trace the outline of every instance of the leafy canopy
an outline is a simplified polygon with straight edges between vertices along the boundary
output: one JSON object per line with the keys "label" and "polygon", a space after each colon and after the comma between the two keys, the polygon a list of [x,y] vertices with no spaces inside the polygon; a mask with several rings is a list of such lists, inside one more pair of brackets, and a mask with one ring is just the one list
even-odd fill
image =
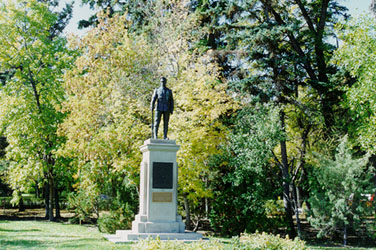
{"label": "leafy canopy", "polygon": [[65,39],[58,36],[51,37],[51,29],[57,22],[57,15],[51,12],[47,5],[34,0],[26,1],[17,1],[0,2],[0,70],[11,72],[5,85],[1,87],[0,120],[0,125],[9,143],[6,156],[10,161],[8,181],[13,189],[25,190],[30,184],[45,173],[51,172],[53,168],[64,165],[63,160],[55,155],[56,151],[64,140],[64,139],[56,134],[58,124],[62,122],[64,114],[58,110],[64,98],[64,91],[62,87],[63,75],[65,69],[69,68],[74,58],[74,52],[67,49]]}

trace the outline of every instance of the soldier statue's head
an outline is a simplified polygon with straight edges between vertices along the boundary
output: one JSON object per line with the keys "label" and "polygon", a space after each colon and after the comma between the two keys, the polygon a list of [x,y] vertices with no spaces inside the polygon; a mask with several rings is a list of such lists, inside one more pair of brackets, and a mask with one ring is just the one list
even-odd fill
{"label": "soldier statue's head", "polygon": [[160,79],[161,87],[166,87],[167,79],[166,78],[162,76]]}

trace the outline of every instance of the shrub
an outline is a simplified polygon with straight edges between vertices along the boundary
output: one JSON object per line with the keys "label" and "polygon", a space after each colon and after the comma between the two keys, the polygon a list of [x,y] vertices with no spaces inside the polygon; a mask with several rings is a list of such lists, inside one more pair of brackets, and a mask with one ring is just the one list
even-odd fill
{"label": "shrub", "polygon": [[95,202],[95,197],[93,196],[88,196],[84,194],[86,193],[80,193],[76,194],[70,194],[68,197],[68,208],[74,210],[75,216],[69,220],[72,223],[93,223],[92,219],[93,213],[95,213],[96,212],[94,204]]}
{"label": "shrub", "polygon": [[362,225],[368,224],[366,218],[373,214],[374,208],[367,203],[364,194],[371,194],[375,193],[373,180],[374,172],[374,168],[368,164],[368,155],[358,158],[354,158],[347,136],[340,140],[334,159],[317,154],[318,164],[317,168],[310,174],[311,188],[310,201],[311,207],[309,221],[313,227],[319,230],[318,237],[331,236],[336,236],[337,233],[342,233],[345,246],[347,239],[347,231],[351,230],[355,232],[363,229]]}
{"label": "shrub", "polygon": [[278,200],[267,200],[264,205],[265,211],[268,216],[279,216],[284,215],[285,212],[284,207],[283,200],[278,197]]}
{"label": "shrub", "polygon": [[102,213],[97,221],[99,230],[102,232],[111,233],[115,233],[117,229],[130,229],[131,227],[131,223],[134,217],[134,214],[128,203],[127,203],[115,210],[110,210],[109,213]]}
{"label": "shrub", "polygon": [[232,249],[246,249],[269,250],[305,250],[309,248],[305,246],[305,242],[300,240],[297,237],[294,241],[287,238],[282,238],[278,235],[274,235],[265,233],[256,233],[254,234],[244,234],[239,238],[233,238],[233,243],[231,244],[235,247]]}
{"label": "shrub", "polygon": [[[253,234],[256,230],[267,231],[271,231],[279,227],[280,221],[278,216],[268,216],[265,205],[265,201],[273,199],[281,193],[279,175],[276,175],[275,170],[270,163],[270,159],[273,157],[271,153],[279,141],[282,135],[278,124],[279,114],[278,108],[271,106],[259,105],[256,107],[246,107],[239,111],[236,118],[237,122],[232,133],[228,136],[228,143],[223,146],[224,148],[223,154],[214,156],[211,161],[212,166],[212,170],[215,174],[210,182],[213,193],[213,200],[209,217],[211,225],[215,232],[225,236],[234,236],[246,231]],[[265,126],[266,120],[271,122]]]}
{"label": "shrub", "polygon": [[150,239],[141,240],[136,244],[132,245],[132,250],[152,250],[156,249],[165,250],[172,250],[170,249],[178,250],[182,249],[187,250],[214,250],[225,249],[222,247],[224,247],[223,243],[217,240],[203,241],[194,242],[189,244],[185,243],[182,241],[170,240],[172,241],[162,241],[158,238],[154,240],[155,239],[148,238]]}
{"label": "shrub", "polygon": [[251,250],[255,249],[260,250],[308,250],[308,247],[305,246],[305,242],[300,240],[296,238],[295,240],[285,239],[271,234],[263,233],[257,233],[253,234],[244,234],[239,237],[233,237],[230,244],[225,244],[217,240],[202,241],[194,242],[190,244],[185,243],[180,241],[162,241],[159,239],[148,239],[139,241],[137,244],[132,245],[132,250],[149,250],[156,249],[165,250],[169,249],[182,250],[194,250],[198,249],[207,250]]}

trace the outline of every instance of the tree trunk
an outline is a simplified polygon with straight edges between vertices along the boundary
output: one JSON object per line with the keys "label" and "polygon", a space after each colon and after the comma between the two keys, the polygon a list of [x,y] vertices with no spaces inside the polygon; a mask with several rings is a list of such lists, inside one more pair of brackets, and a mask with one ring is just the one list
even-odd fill
{"label": "tree trunk", "polygon": [[49,184],[49,204],[48,217],[49,221],[54,221],[53,212],[53,202],[54,186],[52,174],[50,171],[48,178]]}
{"label": "tree trunk", "polygon": [[49,182],[45,183],[44,187],[44,191],[45,205],[45,218],[48,219],[49,217],[49,206],[50,208],[49,199],[49,183],[47,183]]}
{"label": "tree trunk", "polygon": [[184,199],[184,205],[186,214],[186,218],[185,225],[187,230],[190,230],[191,229],[190,226],[191,225],[190,212],[189,202],[188,201],[187,194],[186,193],[183,195]]}
{"label": "tree trunk", "polygon": [[[372,166],[376,168],[376,155],[374,154],[369,158],[369,162],[370,162]],[[372,198],[372,203],[376,202],[376,189],[375,191]],[[374,182],[374,187],[376,187],[376,173],[374,169],[374,174],[373,178]],[[375,216],[376,218],[376,206],[374,206]],[[374,205],[373,203],[372,205]]]}
{"label": "tree trunk", "polygon": [[59,191],[57,185],[56,185],[54,189],[55,201],[55,219],[57,220],[61,219],[60,211],[59,198]]}
{"label": "tree trunk", "polygon": [[35,184],[36,188],[36,198],[40,198],[39,185],[39,176],[37,181],[36,182],[36,186]]}
{"label": "tree trunk", "polygon": [[291,185],[293,186],[292,190],[293,202],[294,202],[295,214],[297,227],[297,231],[299,239],[302,239],[301,228],[301,226],[299,214],[299,203],[297,197],[296,187],[294,183]]}
{"label": "tree trunk", "polygon": [[[208,219],[209,217],[209,202],[207,197],[206,196],[204,201],[205,203],[205,219]],[[209,188],[208,181],[208,177],[205,177],[205,187],[208,188]]]}
{"label": "tree trunk", "polygon": [[19,212],[25,211],[24,202],[23,201],[22,194],[20,194],[19,207]]}
{"label": "tree trunk", "polygon": [[208,199],[209,198],[205,197],[205,219],[208,219],[209,217],[209,204]]}
{"label": "tree trunk", "polygon": [[[286,141],[287,140],[283,139],[280,141],[281,151],[282,164],[283,186],[283,199],[286,217],[288,235],[289,235],[290,239],[294,239],[296,235],[293,219],[292,212],[292,208],[290,198],[290,186],[291,178],[290,178],[288,162],[287,153]],[[282,130],[285,134],[285,114],[283,110],[280,113],[280,118]]]}

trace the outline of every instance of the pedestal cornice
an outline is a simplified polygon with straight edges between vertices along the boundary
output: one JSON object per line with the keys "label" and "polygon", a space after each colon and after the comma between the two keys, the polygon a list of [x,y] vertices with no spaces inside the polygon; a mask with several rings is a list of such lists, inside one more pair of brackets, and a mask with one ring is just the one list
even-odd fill
{"label": "pedestal cornice", "polygon": [[153,139],[149,139],[145,141],[144,140],[144,145],[140,146],[140,149],[142,153],[146,152],[147,151],[166,151],[175,152],[179,150],[180,146],[181,145],[176,145],[176,141],[175,140],[171,140]]}

